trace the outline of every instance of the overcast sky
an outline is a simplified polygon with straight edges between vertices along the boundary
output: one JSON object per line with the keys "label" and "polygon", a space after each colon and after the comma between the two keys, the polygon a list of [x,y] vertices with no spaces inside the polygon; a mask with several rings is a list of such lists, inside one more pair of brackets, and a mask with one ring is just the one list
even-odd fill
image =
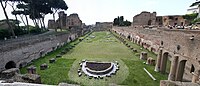
{"label": "overcast sky", "polygon": [[[89,24],[95,24],[95,22],[112,22],[115,17],[120,16],[124,16],[124,18],[132,22],[132,19],[134,15],[138,14],[143,11],[156,12],[158,16],[169,15],[182,15],[187,13],[187,10],[192,3],[196,1],[197,0],[65,0],[69,8],[66,12],[67,14],[68,15],[72,13],[78,13],[81,20],[88,25]],[[14,18],[13,14],[12,16],[11,13],[12,10],[8,5],[7,9],[6,9],[9,15],[9,18]],[[2,7],[0,7],[0,19],[5,19],[5,17],[2,10]],[[53,18],[52,15],[47,15],[45,21],[47,25],[47,23],[48,19],[52,19]]]}

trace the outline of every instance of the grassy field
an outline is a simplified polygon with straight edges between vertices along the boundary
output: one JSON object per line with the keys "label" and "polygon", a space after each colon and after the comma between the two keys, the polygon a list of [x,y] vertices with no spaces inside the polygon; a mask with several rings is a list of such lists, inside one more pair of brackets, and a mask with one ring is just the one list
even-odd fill
{"label": "grassy field", "polygon": [[[33,65],[36,65],[39,69],[39,65],[43,63],[48,63],[50,67],[46,70],[44,70],[40,71],[38,68],[38,74],[40,74],[42,78],[42,82],[45,84],[57,84],[58,82],[62,82],[75,83],[88,86],[106,86],[113,83],[120,85],[137,86],[159,86],[159,81],[167,79],[167,75],[162,75],[153,71],[155,66],[151,66],[143,64],[144,61],[139,59],[139,53],[134,53],[117,39],[109,32],[95,32],[81,42],[74,48],[71,50],[61,58],[60,58],[55,62],[57,63],[49,64],[48,61],[49,59],[56,56],[58,53],[62,51],[62,49],[58,50],[55,52],[47,56],[33,62]],[[106,77],[102,79],[89,79],[87,76],[83,75],[79,78],[77,71],[80,68],[79,63],[79,62],[84,59],[98,61],[102,61],[111,62],[118,61],[119,63],[120,69],[117,73],[117,74],[110,77]],[[140,49],[141,47],[137,45],[130,42],[129,43],[130,45],[138,50],[139,52],[144,51],[149,51],[142,49]],[[146,68],[157,80],[158,81],[153,81],[143,69],[144,68]],[[148,55],[154,58],[156,58],[155,54],[149,52]],[[77,41],[65,46],[63,49],[64,49],[77,42]],[[21,71],[22,73],[26,73],[24,68],[22,68]]]}

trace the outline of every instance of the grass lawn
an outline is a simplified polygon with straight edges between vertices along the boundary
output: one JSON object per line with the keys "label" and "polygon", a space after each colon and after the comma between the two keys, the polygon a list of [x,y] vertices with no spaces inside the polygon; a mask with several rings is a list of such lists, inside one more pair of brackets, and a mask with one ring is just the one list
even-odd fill
{"label": "grass lawn", "polygon": [[[60,82],[77,83],[82,85],[91,86],[106,86],[112,83],[118,84],[119,85],[140,86],[159,86],[159,81],[167,79],[167,75],[162,75],[153,71],[155,66],[151,66],[143,64],[144,61],[139,59],[139,53],[134,53],[117,39],[109,32],[95,32],[81,42],[74,48],[71,50],[61,58],[60,58],[55,62],[57,63],[49,64],[48,61],[49,59],[56,56],[58,53],[62,51],[62,49],[55,51],[57,52],[51,53],[51,54],[33,62],[33,64],[37,66],[39,69],[39,65],[43,63],[48,63],[50,67],[46,70],[45,70],[40,71],[38,68],[38,74],[40,74],[42,78],[42,82],[45,84],[56,84]],[[111,77],[105,77],[102,79],[89,79],[88,76],[83,75],[79,78],[77,71],[80,67],[78,63],[85,59],[93,61],[102,61],[111,62],[118,61],[120,68],[116,75],[112,75]],[[143,69],[144,68],[146,68],[157,80],[158,81],[153,81]],[[135,48],[140,52],[143,51],[147,51],[145,50],[140,50],[141,47],[137,45],[130,42],[129,44]],[[148,53],[148,55],[156,59],[156,55],[152,53]],[[25,73],[25,68],[21,68],[22,73]],[[68,45],[64,47],[68,47],[71,45]]]}

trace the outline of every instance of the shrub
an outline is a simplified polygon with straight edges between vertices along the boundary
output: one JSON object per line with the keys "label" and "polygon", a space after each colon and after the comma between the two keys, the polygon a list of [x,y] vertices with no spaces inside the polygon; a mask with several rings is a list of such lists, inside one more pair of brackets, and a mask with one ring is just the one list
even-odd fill
{"label": "shrub", "polygon": [[4,39],[6,36],[7,38],[10,37],[11,34],[8,29],[0,29],[0,39]]}

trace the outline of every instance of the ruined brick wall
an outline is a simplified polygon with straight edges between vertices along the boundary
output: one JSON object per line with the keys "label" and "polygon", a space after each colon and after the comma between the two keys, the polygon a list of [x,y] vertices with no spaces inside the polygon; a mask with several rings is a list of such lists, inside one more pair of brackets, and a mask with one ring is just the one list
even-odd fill
{"label": "ruined brick wall", "polygon": [[[128,37],[129,35],[136,40],[137,40],[137,43],[140,39],[140,45],[149,45],[145,47],[150,50],[152,49],[152,48],[156,50],[153,52],[157,52],[159,47],[161,46],[161,41],[163,41],[163,45],[164,49],[172,53],[175,53],[180,55],[181,57],[178,59],[183,60],[187,60],[185,68],[184,80],[191,80],[192,76],[191,70],[192,64],[195,68],[195,70],[199,70],[200,54],[199,49],[200,51],[200,44],[199,46],[200,40],[200,31],[196,31],[178,30],[173,30],[165,29],[161,28],[156,30],[150,29],[145,29],[138,27],[139,28],[131,27],[115,27],[112,29],[118,33],[118,34],[122,34],[126,36],[124,37]],[[177,46],[180,46],[180,50],[177,49]],[[173,56],[172,54],[171,56]]]}
{"label": "ruined brick wall", "polygon": [[139,14],[133,17],[133,25],[155,25],[156,23],[156,13],[154,12],[152,13],[144,11]]}
{"label": "ruined brick wall", "polygon": [[4,70],[5,69],[5,65],[9,62],[12,61],[16,63],[16,67],[24,66],[31,62],[32,60],[37,59],[47,54],[47,53],[52,51],[59,47],[64,45],[66,43],[72,41],[70,40],[75,40],[77,34],[68,34],[64,33],[66,34],[61,34],[51,35],[39,37],[31,37],[33,38],[29,40],[27,39],[23,41],[16,41],[10,42],[3,44],[1,42],[0,47],[0,62],[1,60],[0,67],[0,71]]}

